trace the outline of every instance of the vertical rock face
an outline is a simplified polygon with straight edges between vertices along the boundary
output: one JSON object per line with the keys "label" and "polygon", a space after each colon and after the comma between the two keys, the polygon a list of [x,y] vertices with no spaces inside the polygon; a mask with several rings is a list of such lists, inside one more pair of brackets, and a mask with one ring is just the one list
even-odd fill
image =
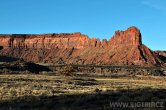
{"label": "vertical rock face", "polygon": [[140,30],[135,27],[131,27],[129,28],[125,31],[116,31],[114,36],[110,39],[110,45],[127,45],[131,46],[136,45],[142,45],[141,36]]}
{"label": "vertical rock face", "polygon": [[100,47],[101,43],[100,40],[99,40],[95,38],[90,39],[89,37],[80,33],[73,33],[71,34],[50,34],[34,35],[22,34],[4,35],[0,35],[0,44],[4,46],[6,48],[48,48],[46,49],[55,48],[70,48],[72,47],[80,49],[80,48],[93,47]]}
{"label": "vertical rock face", "polygon": [[4,47],[19,48],[54,48],[61,47],[59,48],[69,47],[73,47],[80,48],[84,46],[88,46],[89,40],[88,42],[89,38],[88,37],[79,33],[75,33],[71,34],[52,34],[34,35],[26,35],[21,34],[5,35],[0,35],[0,44],[4,46]]}
{"label": "vertical rock face", "polygon": [[114,36],[108,41],[105,38],[101,41],[95,38],[89,38],[89,37],[78,32],[79,33],[74,33],[68,34],[64,33],[60,34],[31,34],[33,35],[27,34],[22,34],[4,35],[0,35],[0,45],[4,47],[3,48],[0,52],[1,55],[9,55],[15,57],[22,58],[27,61],[50,63],[59,64],[59,61],[63,61],[63,63],[68,64],[81,64],[112,65],[139,65],[143,66],[146,65],[150,66],[159,65],[163,64],[163,62],[158,56],[155,52],[152,51],[144,45],[142,43],[141,35],[140,30],[135,27],[131,27],[124,31],[116,31]]}

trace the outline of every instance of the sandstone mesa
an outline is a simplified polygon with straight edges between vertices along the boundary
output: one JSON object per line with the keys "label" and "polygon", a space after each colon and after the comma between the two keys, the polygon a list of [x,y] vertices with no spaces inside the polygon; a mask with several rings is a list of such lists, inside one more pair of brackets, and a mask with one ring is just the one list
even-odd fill
{"label": "sandstone mesa", "polygon": [[38,63],[42,63],[63,64],[82,64],[87,65],[85,64],[102,65],[129,65],[152,66],[158,66],[165,65],[165,60],[160,58],[160,54],[165,54],[160,52],[155,52],[151,50],[143,44],[142,45],[142,40],[140,30],[133,26],[124,31],[116,31],[114,36],[109,40],[104,39],[101,41],[95,38],[90,38],[87,36],[78,32],[79,33],[75,33],[67,34],[69,33],[55,34],[14,34],[10,35],[0,34],[0,45],[4,48],[0,50],[0,55],[6,55],[10,56],[24,59],[26,61],[30,61]]}

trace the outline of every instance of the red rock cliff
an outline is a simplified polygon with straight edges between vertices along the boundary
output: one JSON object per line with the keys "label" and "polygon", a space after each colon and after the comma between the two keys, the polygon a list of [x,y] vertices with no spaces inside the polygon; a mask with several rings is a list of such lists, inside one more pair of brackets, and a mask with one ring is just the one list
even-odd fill
{"label": "red rock cliff", "polygon": [[140,30],[135,27],[131,27],[129,28],[125,31],[116,31],[114,36],[110,39],[110,45],[128,45],[132,46],[133,45],[142,45],[142,41],[140,40],[142,40]]}
{"label": "red rock cliff", "polygon": [[92,38],[93,39],[87,38],[89,37],[80,33],[74,33],[72,34],[50,34],[32,35],[21,34],[5,35],[0,35],[0,44],[6,48],[10,47],[11,48],[48,48],[46,49],[53,48],[68,48],[72,47],[76,48],[93,47],[99,47],[101,43],[98,39]]}
{"label": "red rock cliff", "polygon": [[27,61],[50,63],[58,64],[64,62],[62,63],[71,64],[81,64],[112,65],[142,65],[142,66],[146,65],[150,66],[157,65],[164,63],[159,59],[157,54],[142,44],[140,30],[135,27],[131,27],[124,31],[116,31],[114,36],[108,41],[105,39],[101,41],[95,38],[90,38],[87,36],[80,33],[64,34],[42,34],[40,35],[36,34],[30,35],[24,34],[2,35],[0,35],[0,45],[4,48],[0,52],[1,55],[10,55],[10,56],[22,58]]}

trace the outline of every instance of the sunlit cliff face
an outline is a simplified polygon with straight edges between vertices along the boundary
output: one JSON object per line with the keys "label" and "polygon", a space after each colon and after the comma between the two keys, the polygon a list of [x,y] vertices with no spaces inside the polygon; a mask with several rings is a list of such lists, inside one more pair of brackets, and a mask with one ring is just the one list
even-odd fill
{"label": "sunlit cliff face", "polygon": [[13,56],[16,57],[22,58],[27,61],[39,62],[50,63],[57,63],[60,59],[67,64],[89,64],[106,65],[104,64],[113,65],[159,65],[162,63],[155,53],[148,48],[144,45],[142,43],[141,35],[140,30],[133,26],[124,31],[116,31],[114,36],[108,41],[104,38],[101,42],[99,39],[94,38],[90,38],[87,36],[78,32],[79,33],[73,33],[69,34],[65,33],[59,34],[22,34],[4,35],[0,35],[0,43],[4,48],[4,49],[0,51],[0,54]]}

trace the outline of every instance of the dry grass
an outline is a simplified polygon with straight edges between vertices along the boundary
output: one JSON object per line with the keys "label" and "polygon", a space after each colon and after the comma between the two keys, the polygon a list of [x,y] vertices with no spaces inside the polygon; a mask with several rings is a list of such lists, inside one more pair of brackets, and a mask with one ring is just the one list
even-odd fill
{"label": "dry grass", "polygon": [[[25,75],[0,75],[0,98],[1,102],[16,100],[21,97],[29,96],[23,100],[29,100],[31,101],[40,99],[40,97],[59,97],[63,96],[63,98],[57,100],[62,100],[63,103],[68,103],[68,101],[65,97],[69,95],[84,94],[92,94],[87,96],[87,95],[83,98],[80,95],[77,100],[77,96],[73,97],[73,99],[70,99],[71,97],[68,98],[74,102],[80,100],[82,104],[83,103],[87,101],[97,98],[107,102],[108,100],[104,99],[100,96],[96,95],[96,93],[111,94],[115,92],[122,91],[135,91],[136,94],[139,90],[143,90],[145,88],[150,88],[154,90],[158,90],[161,89],[165,90],[166,86],[166,78],[164,77],[143,77],[139,76],[133,77],[113,78],[95,77],[90,77],[62,76],[58,76],[38,75],[27,74]],[[124,95],[120,96],[119,100],[125,99],[127,97]],[[147,94],[141,92],[141,97],[144,98]],[[118,94],[110,95],[111,96],[110,100],[117,95],[119,95],[119,93]],[[34,97],[38,97],[37,99],[29,98],[33,96]],[[47,101],[51,103],[49,98]],[[105,98],[109,97],[104,95]],[[123,92],[119,92],[121,93],[123,94]]]}
{"label": "dry grass", "polygon": [[92,77],[94,78],[87,77],[61,76],[36,75],[29,74],[27,75],[0,75],[0,99],[3,100],[8,100],[16,98],[21,96],[30,95],[38,96],[43,95],[51,96],[53,95],[72,94],[89,93],[93,93],[97,88],[101,91],[122,90],[132,89],[145,88],[147,87],[157,89],[165,89],[166,87],[166,78],[164,77],[136,77],[132,78],[128,77],[120,78],[106,78]]}

